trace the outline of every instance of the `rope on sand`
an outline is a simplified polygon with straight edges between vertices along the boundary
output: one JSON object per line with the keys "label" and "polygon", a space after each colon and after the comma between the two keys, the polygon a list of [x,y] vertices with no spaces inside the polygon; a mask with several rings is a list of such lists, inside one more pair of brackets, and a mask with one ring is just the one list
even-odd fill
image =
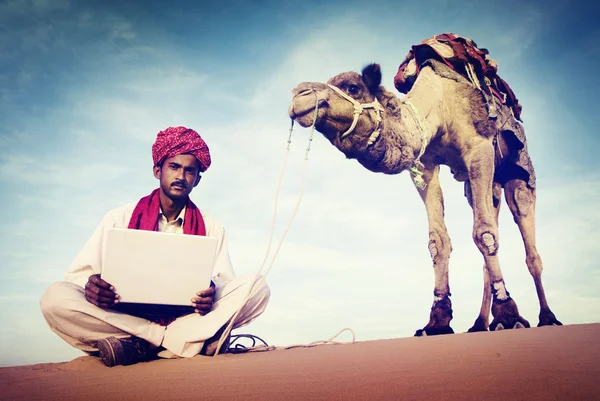
{"label": "rope on sand", "polygon": [[[231,336],[231,343],[226,353],[231,353],[262,352],[277,350],[287,350],[295,348],[309,348],[317,346],[330,344],[334,345],[349,344],[347,342],[333,341],[345,331],[349,331],[352,335],[352,339],[351,344],[356,342],[354,331],[350,328],[344,328],[333,336],[326,340],[315,341],[307,344],[298,344],[283,346],[278,346],[268,345],[261,337],[246,334],[234,335]],[[250,338],[253,342],[251,346],[247,347],[242,344],[234,344],[241,338]],[[256,339],[260,340],[264,345],[256,346]]]}

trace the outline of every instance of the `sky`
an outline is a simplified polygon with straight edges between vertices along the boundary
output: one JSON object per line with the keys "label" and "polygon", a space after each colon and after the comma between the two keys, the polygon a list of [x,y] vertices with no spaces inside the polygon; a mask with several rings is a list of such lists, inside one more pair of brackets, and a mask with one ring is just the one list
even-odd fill
{"label": "sky", "polygon": [[[84,355],[51,332],[39,311],[39,299],[48,285],[63,278],[63,273],[108,210],[142,198],[158,185],[152,174],[151,146],[159,130],[181,124],[199,131],[210,147],[213,163],[192,195],[193,201],[225,226],[232,261],[237,274],[254,273],[260,268],[269,239],[277,183],[283,164],[290,121],[287,112],[293,88],[302,81],[324,81],[343,71],[359,71],[370,62],[380,63],[385,87],[395,92],[392,79],[410,46],[436,34],[449,31],[471,38],[498,62],[499,72],[519,98],[529,150],[537,175],[537,245],[545,267],[543,278],[549,305],[564,324],[600,323],[599,219],[600,173],[597,94],[600,87],[600,28],[596,21],[600,6],[580,1],[518,1],[432,0],[427,2],[383,1],[135,1],[1,0],[0,15],[0,207],[6,213],[0,221],[0,318],[1,366],[65,361]],[[309,153],[302,202],[267,279],[272,294],[266,313],[239,332],[256,334],[272,345],[302,344],[327,339],[344,327],[352,328],[358,341],[407,337],[427,323],[433,295],[433,271],[428,250],[428,226],[424,207],[407,173],[391,176],[371,173],[343,155],[318,134]],[[441,178],[446,208],[446,221],[453,246],[449,272],[456,332],[466,332],[478,315],[483,286],[482,258],[471,239],[472,213],[462,193],[463,188],[443,166]],[[525,318],[535,327],[539,308],[517,226],[504,203],[500,213],[500,262],[507,287]],[[299,197],[304,155],[309,131],[296,125],[281,190],[273,248],[278,244]],[[345,333],[339,341],[352,339]]]}

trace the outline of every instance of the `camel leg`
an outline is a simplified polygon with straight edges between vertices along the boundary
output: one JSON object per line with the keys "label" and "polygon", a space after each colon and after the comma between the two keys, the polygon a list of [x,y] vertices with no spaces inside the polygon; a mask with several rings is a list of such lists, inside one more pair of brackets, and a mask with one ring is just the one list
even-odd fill
{"label": "camel leg", "polygon": [[525,182],[521,180],[511,180],[505,186],[505,195],[507,203],[516,223],[520,230],[524,243],[526,255],[526,263],[529,271],[533,278],[535,285],[540,305],[539,323],[538,326],[551,325],[563,325],[557,319],[549,307],[546,299],[541,277],[543,268],[542,261],[536,249],[535,228],[535,213],[536,193],[535,189],[529,188]]}
{"label": "camel leg", "polygon": [[443,196],[439,180],[439,166],[427,166],[423,175],[426,186],[424,190],[418,190],[426,208],[429,226],[429,250],[432,258],[435,278],[433,303],[428,324],[422,329],[416,331],[415,336],[450,334],[455,333],[449,325],[452,318],[452,310],[448,277],[448,267],[449,259],[452,248],[451,243],[444,220],[444,211]]}
{"label": "camel leg", "polygon": [[487,272],[489,276],[491,292],[493,300],[491,309],[494,319],[489,326],[490,330],[528,327],[530,323],[520,316],[515,302],[507,291],[499,263],[497,254],[499,245],[498,226],[496,222],[493,204],[493,192],[492,188],[494,168],[494,150],[491,141],[482,138],[471,143],[463,157],[469,173],[469,179],[471,183],[474,222],[473,227],[473,239],[483,256]]}
{"label": "camel leg", "polygon": [[[489,324],[489,317],[492,297],[490,280],[488,272],[488,267],[484,265],[483,268],[483,273],[484,281],[482,302],[479,315],[476,319],[472,327],[468,329],[468,332],[474,332],[487,331]],[[496,223],[498,226],[498,219],[501,202],[502,186],[494,181],[492,189],[494,213]],[[465,195],[471,207],[473,207],[471,190],[469,180],[465,184]]]}

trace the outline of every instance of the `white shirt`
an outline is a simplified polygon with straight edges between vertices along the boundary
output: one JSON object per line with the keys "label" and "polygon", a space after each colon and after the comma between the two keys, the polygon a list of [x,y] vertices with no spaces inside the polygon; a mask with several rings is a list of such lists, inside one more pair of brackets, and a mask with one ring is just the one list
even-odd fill
{"label": "white shirt", "polygon": [[162,209],[159,213],[158,224],[158,231],[162,232],[173,233],[183,233],[183,226],[185,217],[186,207],[184,207],[173,221],[169,222],[167,221],[167,217],[163,214]]}
{"label": "white shirt", "polygon": [[[85,245],[65,272],[65,280],[84,287],[91,275],[101,273],[103,264],[102,257],[104,242],[109,228],[127,228],[137,202],[134,202],[108,212]],[[201,210],[206,230],[206,235],[217,238],[218,242],[212,280],[218,288],[232,280],[235,276],[229,255],[223,226],[215,219]],[[168,223],[162,211],[159,215],[158,227],[159,231],[183,234],[183,223],[185,215],[185,207],[180,213],[177,218]]]}

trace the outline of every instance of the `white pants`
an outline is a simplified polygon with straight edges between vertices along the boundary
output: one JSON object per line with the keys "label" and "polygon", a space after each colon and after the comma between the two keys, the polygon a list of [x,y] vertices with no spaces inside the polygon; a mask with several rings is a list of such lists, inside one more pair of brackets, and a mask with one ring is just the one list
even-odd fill
{"label": "white pants", "polygon": [[[142,318],[97,307],[86,300],[83,287],[69,282],[58,282],[50,285],[43,295],[40,304],[42,312],[51,329],[69,344],[83,351],[90,352],[97,351],[96,344],[98,340],[113,336],[120,338],[135,336],[143,339],[156,346],[162,346],[173,354],[182,357],[193,357],[199,353],[207,339],[213,337],[220,328],[229,322],[235,313],[241,306],[254,280],[255,275],[248,275],[235,278],[223,287],[216,289],[215,300],[212,310],[204,316],[194,313],[180,317],[166,327]],[[257,318],[266,308],[271,292],[264,282],[261,286],[242,308],[234,323],[233,328],[242,327]]]}

